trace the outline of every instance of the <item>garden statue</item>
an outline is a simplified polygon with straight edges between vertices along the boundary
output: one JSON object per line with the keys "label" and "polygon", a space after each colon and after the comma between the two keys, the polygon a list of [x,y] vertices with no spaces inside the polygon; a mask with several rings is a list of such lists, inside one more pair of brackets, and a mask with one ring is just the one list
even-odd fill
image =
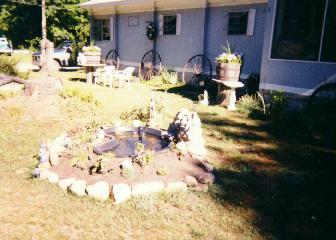
{"label": "garden statue", "polygon": [[208,93],[205,89],[204,94],[199,95],[199,102],[201,105],[208,106],[209,104],[209,98]]}

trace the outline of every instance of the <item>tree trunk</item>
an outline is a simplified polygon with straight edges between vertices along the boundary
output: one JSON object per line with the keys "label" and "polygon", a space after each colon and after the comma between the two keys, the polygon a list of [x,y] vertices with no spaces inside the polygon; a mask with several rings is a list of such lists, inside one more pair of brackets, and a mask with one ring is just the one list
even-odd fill
{"label": "tree trunk", "polygon": [[46,50],[47,36],[47,32],[46,15],[46,4],[45,0],[42,0],[42,33],[41,50],[41,71],[47,72],[47,61]]}

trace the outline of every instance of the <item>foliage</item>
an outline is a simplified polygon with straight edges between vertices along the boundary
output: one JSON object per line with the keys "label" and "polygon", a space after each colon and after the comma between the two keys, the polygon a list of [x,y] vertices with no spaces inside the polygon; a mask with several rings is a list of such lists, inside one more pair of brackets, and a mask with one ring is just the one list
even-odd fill
{"label": "foliage", "polygon": [[[79,3],[83,0],[46,0],[47,10],[46,14],[47,20],[47,35],[49,40],[54,41],[56,46],[64,40],[69,40],[77,42],[87,42],[90,33],[89,26],[89,19],[87,10],[79,7]],[[20,45],[31,49],[38,48],[37,39],[41,37],[41,10],[40,6],[34,5],[38,2],[31,0],[26,2],[32,3],[33,5],[22,4],[18,2],[6,1],[1,4],[0,13],[0,32],[12,40],[14,47],[18,47]]]}
{"label": "foliage", "polygon": [[101,49],[97,46],[92,45],[95,43],[91,43],[91,45],[89,46],[84,46],[83,48],[83,52],[101,52]]}
{"label": "foliage", "polygon": [[169,172],[168,168],[164,167],[165,166],[160,166],[156,171],[157,175],[162,176],[168,175],[169,173]]}
{"label": "foliage", "polygon": [[[36,38],[25,40],[25,42],[29,45],[26,45],[31,52],[35,52],[36,51],[40,48],[41,38],[42,37],[34,37]],[[24,45],[21,45],[21,48],[24,48]]]}
{"label": "foliage", "polygon": [[14,76],[18,76],[19,73],[16,67],[17,63],[18,63],[18,59],[13,58],[4,56],[0,56],[0,73],[2,73],[8,75]]}
{"label": "foliage", "polygon": [[0,91],[0,100],[5,100],[12,97],[16,95],[16,93],[11,91]]}
{"label": "foliage", "polygon": [[181,82],[178,76],[178,73],[174,71],[168,70],[165,68],[163,68],[159,75],[153,75],[150,80],[146,81],[143,82],[147,85],[149,85],[154,87],[163,88],[169,88],[173,86],[176,86],[181,84]]}
{"label": "foliage", "polygon": [[134,175],[134,169],[132,168],[123,168],[121,171],[121,176],[125,178],[132,178]]}
{"label": "foliage", "polygon": [[135,158],[135,162],[136,162],[142,167],[148,166],[149,165],[153,162],[155,158],[154,156],[154,152],[150,150],[146,150],[144,144],[141,143],[137,143],[136,147],[136,151],[137,155]]}
{"label": "foliage", "polygon": [[223,48],[224,52],[216,58],[216,63],[218,64],[225,63],[229,63],[242,64],[243,62],[242,55],[234,52],[231,48],[229,44],[229,42],[227,42],[227,46],[223,46]]}
{"label": "foliage", "polygon": [[84,170],[89,168],[89,160],[88,156],[87,151],[81,149],[77,149],[73,154],[73,158],[71,160],[71,166],[76,167],[77,167]]}
{"label": "foliage", "polygon": [[146,35],[149,40],[154,40],[156,38],[157,34],[157,32],[155,24],[152,22],[151,22],[147,24],[146,29]]}
{"label": "foliage", "polygon": [[[140,120],[141,121],[145,123],[149,122],[150,116],[150,106],[146,106],[148,107],[136,107],[130,110],[131,111],[122,112],[120,115],[120,119],[126,121]],[[164,106],[161,99],[155,99],[155,113],[157,114],[161,114],[164,110]]]}
{"label": "foliage", "polygon": [[69,98],[76,98],[86,103],[92,103],[99,107],[100,103],[95,97],[92,92],[87,92],[84,90],[80,88],[76,87],[64,87],[60,94],[60,96],[64,98],[64,99]]}
{"label": "foliage", "polygon": [[245,95],[241,97],[237,103],[237,108],[239,113],[247,117],[252,117],[259,116],[264,113],[265,113],[265,108],[263,99],[261,95],[256,94],[254,95]]}
{"label": "foliage", "polygon": [[97,159],[90,168],[90,174],[96,173],[99,174],[105,174],[110,172],[114,169],[110,168],[109,162],[115,158],[111,158],[103,157],[98,159]]}
{"label": "foliage", "polygon": [[276,120],[281,120],[283,117],[285,113],[287,108],[288,100],[284,92],[278,91],[272,91],[270,95],[270,99],[268,104],[267,107],[267,113],[270,117],[271,119]]}

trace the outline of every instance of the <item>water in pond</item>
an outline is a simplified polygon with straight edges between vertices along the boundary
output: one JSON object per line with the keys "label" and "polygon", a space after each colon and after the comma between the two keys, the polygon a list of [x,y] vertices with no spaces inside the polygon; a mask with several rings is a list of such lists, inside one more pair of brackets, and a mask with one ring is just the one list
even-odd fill
{"label": "water in pond", "polygon": [[[139,137],[137,133],[129,132],[123,132],[121,133],[115,134],[116,140],[119,144],[113,151],[117,157],[123,157],[128,156],[136,154],[135,153],[136,146],[139,141]],[[145,145],[145,149],[156,151],[160,150],[164,147],[161,139],[154,135],[148,133],[147,132],[141,142]]]}

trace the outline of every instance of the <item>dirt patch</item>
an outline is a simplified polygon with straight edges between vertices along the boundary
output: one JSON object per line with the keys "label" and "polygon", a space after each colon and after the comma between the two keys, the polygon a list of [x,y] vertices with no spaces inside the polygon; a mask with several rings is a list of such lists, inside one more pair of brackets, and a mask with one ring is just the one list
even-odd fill
{"label": "dirt patch", "polygon": [[[131,186],[141,182],[160,181],[164,183],[179,181],[183,181],[186,175],[195,176],[199,174],[206,173],[202,166],[202,162],[189,156],[185,156],[180,161],[176,154],[167,149],[155,154],[155,159],[151,165],[144,167],[140,167],[138,164],[134,163],[134,174],[131,178],[126,178],[121,175],[121,162],[128,158],[116,158],[111,161],[111,168],[113,169],[111,173],[101,174],[90,174],[88,170],[83,170],[71,166],[71,159],[64,157],[62,157],[58,165],[51,168],[51,171],[55,172],[59,175],[61,179],[73,177],[77,179],[86,180],[88,184],[92,184],[98,181],[106,181],[111,186],[117,183],[125,183]],[[168,174],[163,176],[157,175],[157,170],[163,167],[168,170]]]}

